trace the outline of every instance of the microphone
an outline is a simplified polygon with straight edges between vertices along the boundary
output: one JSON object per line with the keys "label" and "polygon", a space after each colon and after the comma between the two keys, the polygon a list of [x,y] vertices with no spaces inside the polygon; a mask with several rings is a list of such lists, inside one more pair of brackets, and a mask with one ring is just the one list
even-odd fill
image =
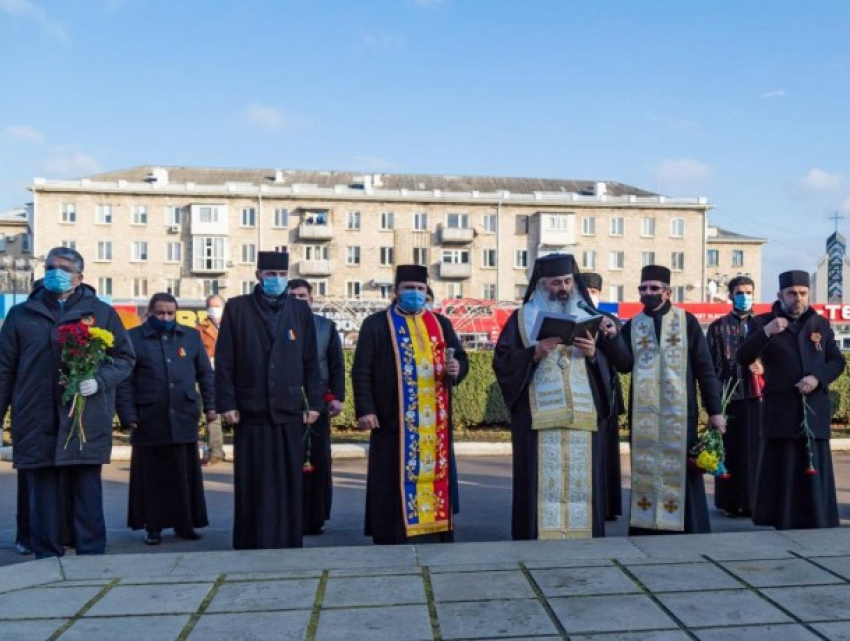
{"label": "microphone", "polygon": [[451,347],[447,347],[445,350],[445,359],[447,362],[454,359],[455,349],[456,348]]}
{"label": "microphone", "polygon": [[583,299],[579,298],[576,304],[581,309],[588,313],[596,315],[597,311],[588,305]]}

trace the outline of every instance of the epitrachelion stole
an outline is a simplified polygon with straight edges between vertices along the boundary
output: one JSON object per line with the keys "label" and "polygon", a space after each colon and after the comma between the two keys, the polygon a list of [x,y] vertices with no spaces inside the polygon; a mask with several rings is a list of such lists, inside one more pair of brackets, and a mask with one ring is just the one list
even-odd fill
{"label": "epitrachelion stole", "polygon": [[631,470],[632,481],[630,526],[638,528],[683,532],[687,454],[687,357],[688,353],[685,311],[676,307],[672,307],[662,318],[660,344],[656,337],[653,319],[640,312],[632,321],[631,340],[635,361],[632,377],[633,392],[632,399]]}
{"label": "epitrachelion stole", "polygon": [[[592,432],[597,430],[597,417],[585,357],[581,351],[570,346],[560,345],[538,364],[529,388],[529,396],[532,418],[532,428],[538,432],[538,539],[587,538],[592,536]],[[520,310],[518,316],[520,336],[525,347],[533,345],[528,336],[525,310]]]}

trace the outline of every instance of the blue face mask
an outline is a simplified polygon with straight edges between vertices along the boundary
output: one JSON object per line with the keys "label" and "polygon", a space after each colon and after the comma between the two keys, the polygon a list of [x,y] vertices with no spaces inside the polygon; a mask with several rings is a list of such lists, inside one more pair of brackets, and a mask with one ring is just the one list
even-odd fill
{"label": "blue face mask", "polygon": [[284,293],[288,284],[288,278],[285,276],[267,276],[263,278],[262,284],[264,293],[268,296],[273,297],[277,297]]}
{"label": "blue face mask", "polygon": [[399,305],[402,310],[409,313],[419,313],[424,308],[426,300],[426,293],[418,290],[405,290],[399,293]]}
{"label": "blue face mask", "polygon": [[733,296],[733,303],[735,310],[746,312],[750,311],[752,307],[753,303],[753,295],[740,293]]}
{"label": "blue face mask", "polygon": [[176,327],[176,320],[167,321],[163,321],[151,315],[148,320],[148,321],[152,328],[158,331],[173,331]]}
{"label": "blue face mask", "polygon": [[72,289],[72,275],[64,270],[54,268],[46,270],[43,282],[45,288],[50,292],[59,294],[67,292]]}

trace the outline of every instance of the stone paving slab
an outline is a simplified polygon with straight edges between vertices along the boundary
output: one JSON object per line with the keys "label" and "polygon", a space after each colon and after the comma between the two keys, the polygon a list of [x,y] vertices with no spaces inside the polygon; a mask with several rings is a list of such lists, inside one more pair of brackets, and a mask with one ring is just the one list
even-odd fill
{"label": "stone paving slab", "polygon": [[75,621],[61,636],[61,641],[86,641],[123,639],[176,639],[189,621],[190,615],[171,615],[167,616],[138,616],[99,618],[85,618]]}
{"label": "stone paving slab", "polygon": [[200,617],[188,637],[188,641],[267,641],[271,639],[285,641],[300,641],[305,639],[312,611],[293,611],[262,613],[206,614]]}
{"label": "stone paving slab", "polygon": [[850,556],[839,556],[837,557],[809,557],[809,561],[837,575],[846,580],[850,580]]}
{"label": "stone paving slab", "polygon": [[559,568],[548,570],[534,570],[530,573],[544,595],[548,598],[553,597],[570,596],[641,593],[640,587],[618,567],[595,567],[593,568]]}
{"label": "stone paving slab", "polygon": [[850,620],[850,585],[811,586],[761,589],[761,593],[802,621],[823,622],[830,622],[838,620]]}
{"label": "stone paving slab", "polygon": [[706,562],[700,563],[690,563],[651,565],[626,565],[627,570],[650,591],[655,593],[731,589],[744,587],[742,583],[714,564]]}
{"label": "stone paving slab", "polygon": [[393,641],[431,641],[434,637],[432,630],[427,605],[405,605],[321,611],[315,636],[315,641],[376,641],[382,639],[393,639]]}
{"label": "stone paving slab", "polygon": [[768,587],[791,586],[842,583],[843,580],[803,559],[783,559],[781,560],[763,560],[728,562],[722,563],[723,567],[753,587]]}
{"label": "stone paving slab", "polygon": [[28,562],[26,566],[26,571],[22,571],[17,565],[0,566],[0,594],[29,587],[32,587],[57,581],[61,581],[66,578],[63,574],[63,570],[59,560],[54,558]]}
{"label": "stone paving slab", "polygon": [[491,639],[509,637],[519,637],[530,638],[536,635],[546,635],[557,634],[558,630],[539,601],[532,599],[521,599],[517,600],[500,600],[457,603],[438,603],[436,607],[443,639]]}
{"label": "stone paving slab", "polygon": [[77,614],[86,604],[97,596],[104,588],[95,586],[91,587],[74,587],[61,589],[53,588],[29,588],[0,595],[0,620],[50,617],[55,618],[70,618]]}
{"label": "stone paving slab", "polygon": [[629,632],[655,630],[674,629],[679,627],[648,595],[619,595],[613,596],[571,597],[550,599],[549,604],[568,634],[579,633],[610,632]]}
{"label": "stone paving slab", "polygon": [[419,604],[426,604],[425,590],[422,578],[418,576],[379,576],[377,577],[342,578],[328,579],[325,589],[322,608],[394,605]]}
{"label": "stone paving slab", "polygon": [[823,623],[814,623],[811,627],[818,632],[824,635],[832,641],[850,641],[850,620],[841,622]]}
{"label": "stone paving slab", "polygon": [[238,612],[309,609],[313,606],[319,584],[319,579],[294,579],[292,580],[258,581],[250,582],[230,582],[222,584],[206,609],[206,613],[225,612]]}
{"label": "stone paving slab", "polygon": [[658,600],[680,621],[687,627],[710,627],[765,624],[793,622],[787,615],[752,592],[744,590],[687,593],[658,594]]}
{"label": "stone paving slab", "polygon": [[[789,624],[787,625],[777,625],[717,628],[705,630],[697,630],[693,632],[700,641],[812,641],[821,638],[797,624]],[[827,637],[833,639],[835,637]]]}
{"label": "stone paving slab", "polygon": [[530,599],[535,598],[535,594],[525,575],[517,569],[512,571],[485,571],[473,573],[460,573],[456,574],[446,573],[431,576],[431,583],[435,601],[440,602],[509,599]]}
{"label": "stone paving slab", "polygon": [[691,636],[680,630],[666,630],[662,631],[620,632],[608,634],[578,635],[570,635],[570,641],[691,641]]}
{"label": "stone paving slab", "polygon": [[50,638],[54,633],[68,622],[64,619],[43,619],[39,620],[17,621],[3,621],[0,624],[0,641],[43,641]]}
{"label": "stone paving slab", "polygon": [[116,586],[111,589],[86,612],[85,616],[111,616],[120,615],[124,616],[162,614],[195,613],[212,588],[213,584],[196,583],[198,584],[171,584]]}

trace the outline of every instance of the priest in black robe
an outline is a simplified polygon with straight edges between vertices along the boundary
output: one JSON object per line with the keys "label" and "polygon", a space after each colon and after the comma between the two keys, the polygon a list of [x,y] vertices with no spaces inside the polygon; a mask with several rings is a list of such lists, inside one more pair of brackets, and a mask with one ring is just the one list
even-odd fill
{"label": "priest in black robe", "polygon": [[671,303],[671,271],[664,266],[648,265],[642,269],[639,290],[643,311],[623,325],[623,339],[634,356],[630,394],[629,413],[632,486],[629,535],[685,533],[710,533],[710,522],[702,470],[689,462],[691,449],[698,443],[698,407],[696,387],[698,382],[703,404],[709,416],[709,428],[725,431],[725,419],[722,414],[721,391],[703,332],[696,317]]}
{"label": "priest in black robe", "polygon": [[453,541],[452,468],[452,387],[460,383],[468,372],[468,359],[448,319],[426,309],[427,268],[417,265],[399,265],[396,272],[394,301],[387,310],[370,315],[361,325],[351,374],[358,428],[370,430],[365,518],[365,534],[372,537],[375,544],[401,544],[421,535],[437,536],[442,542]]}
{"label": "priest in black robe", "polygon": [[756,525],[768,525],[780,529],[826,528],[839,526],[835,481],[830,448],[831,408],[828,386],[843,373],[845,362],[828,320],[816,312],[809,304],[809,274],[804,271],[793,270],[780,274],[778,298],[771,311],[758,317],[760,329],[750,334],[738,351],[738,361],[746,367],[760,357],[764,370],[764,389],[758,466],[753,520]]}
{"label": "priest in black robe", "polygon": [[[620,430],[620,418],[625,412],[620,375],[615,368],[609,366],[603,354],[599,354],[602,361],[600,368],[604,377],[607,368],[607,377],[610,381],[610,401],[607,406],[608,414],[599,416],[599,429],[603,448],[602,464],[603,502],[606,521],[613,521],[622,515],[622,479],[619,428]],[[592,272],[585,272],[581,275],[593,304],[601,313],[609,317],[620,327],[620,320],[613,314],[599,309],[600,296],[604,280],[600,274]]]}
{"label": "priest in black robe", "polygon": [[729,474],[715,478],[714,505],[730,517],[751,516],[754,499],[756,469],[758,460],[759,426],[762,399],[763,371],[760,359],[744,367],[738,363],[737,352],[744,340],[758,329],[759,325],[752,312],[754,293],[754,281],[744,275],[731,279],[728,284],[729,295],[733,305],[732,310],[709,326],[707,334],[708,347],[722,388],[729,397],[727,412],[727,428],[723,438],[725,454],[725,467]]}
{"label": "priest in black robe", "polygon": [[271,549],[303,546],[303,470],[305,462],[304,425],[315,423],[322,405],[322,397],[315,325],[309,305],[303,301],[285,298],[289,255],[281,252],[259,252],[256,276],[259,281],[252,293],[230,299],[223,314],[215,355],[216,405],[225,422],[234,426],[234,489],[235,505],[233,543],[234,549]]}
{"label": "priest in black robe", "polygon": [[495,349],[493,368],[511,417],[513,468],[512,533],[513,540],[524,540],[604,536],[604,498],[603,463],[606,432],[600,429],[599,417],[611,416],[611,369],[625,371],[631,367],[631,356],[622,341],[617,324],[607,316],[601,321],[599,334],[575,338],[571,345],[565,345],[558,336],[537,341],[537,319],[549,314],[575,317],[579,320],[598,315],[572,255],[554,254],[537,259],[522,307],[512,313],[501,333]]}

